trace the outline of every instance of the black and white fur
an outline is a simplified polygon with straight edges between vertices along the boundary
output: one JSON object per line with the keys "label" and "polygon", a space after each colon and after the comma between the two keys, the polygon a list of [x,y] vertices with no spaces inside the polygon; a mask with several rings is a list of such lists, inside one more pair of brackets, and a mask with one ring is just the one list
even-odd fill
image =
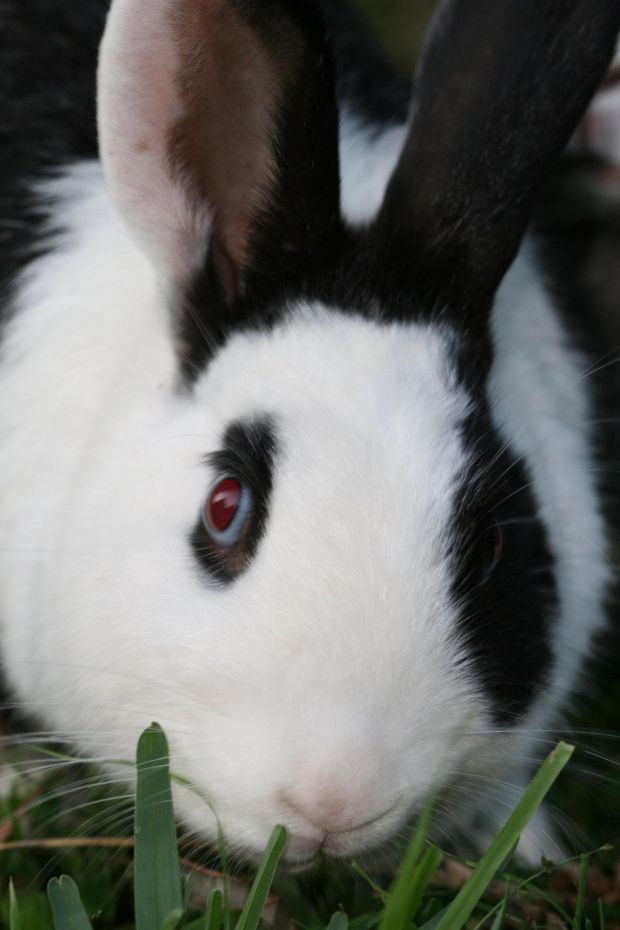
{"label": "black and white fur", "polygon": [[[175,788],[177,812],[202,838],[216,837],[216,817],[233,848],[256,856],[277,821],[288,826],[287,862],[300,866],[317,854],[358,855],[397,834],[439,777],[455,824],[482,811],[503,818],[502,782],[519,783],[537,746],[535,731],[552,725],[601,624],[608,574],[605,531],[595,489],[586,360],[572,344],[526,230],[542,181],[571,135],[609,65],[620,21],[618,1],[480,0],[474,19],[467,0],[444,0],[431,30],[409,104],[379,53],[349,39],[353,12],[322,0],[339,57],[336,64],[320,12],[307,0],[113,0],[98,65],[99,162],[94,135],[94,67],[104,2],[2,0],[3,39],[0,92],[3,305],[0,356],[0,645],[5,676],[17,701],[92,758],[132,758],[137,734],[155,718],[168,732],[173,769],[198,789]],[[205,534],[200,509],[210,486],[223,474],[234,474],[252,494],[253,510],[238,548],[224,552]],[[453,807],[465,782],[485,786],[480,804]],[[526,853],[554,852],[542,826],[526,838]]]}

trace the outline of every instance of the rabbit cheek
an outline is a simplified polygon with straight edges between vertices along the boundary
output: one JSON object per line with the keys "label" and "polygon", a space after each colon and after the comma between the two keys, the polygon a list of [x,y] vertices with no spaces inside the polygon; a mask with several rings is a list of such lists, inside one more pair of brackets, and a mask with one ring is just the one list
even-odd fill
{"label": "rabbit cheek", "polygon": [[[474,452],[477,430],[473,430],[471,464],[464,478],[452,552],[455,574],[454,594],[459,618],[458,624],[492,707],[493,718],[500,725],[512,725],[527,713],[549,678],[554,660],[551,639],[559,608],[555,577],[555,564],[545,526],[540,517],[527,466],[501,446],[497,437],[495,450],[488,453],[497,468],[497,478],[492,467],[483,485],[477,484],[475,469],[480,470],[480,459]],[[489,534],[489,509],[501,534]],[[497,501],[494,505],[489,491],[494,485]],[[481,431],[488,436],[489,425],[480,423]],[[479,520],[482,530],[472,529]]]}

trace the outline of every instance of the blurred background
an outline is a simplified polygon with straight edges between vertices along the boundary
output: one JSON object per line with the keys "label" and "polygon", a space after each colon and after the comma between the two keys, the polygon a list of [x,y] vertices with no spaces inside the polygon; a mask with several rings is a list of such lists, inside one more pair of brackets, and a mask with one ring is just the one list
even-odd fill
{"label": "blurred background", "polygon": [[383,0],[355,0],[358,4],[383,40],[384,45],[392,58],[404,71],[411,70],[427,25],[430,20],[436,0]]}

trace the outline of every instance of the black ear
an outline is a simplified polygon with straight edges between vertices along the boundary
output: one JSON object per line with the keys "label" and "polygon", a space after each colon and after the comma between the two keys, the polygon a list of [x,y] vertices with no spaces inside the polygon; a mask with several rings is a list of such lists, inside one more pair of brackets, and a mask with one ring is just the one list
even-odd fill
{"label": "black ear", "polygon": [[435,297],[477,306],[488,304],[517,251],[546,172],[566,144],[611,62],[620,23],[619,0],[443,0],[432,24],[415,81],[408,139],[390,182],[378,220],[378,228],[405,262],[412,264]]}
{"label": "black ear", "polygon": [[113,0],[101,52],[99,74],[99,114],[100,146],[107,184],[131,231],[159,271],[177,291],[188,285],[210,260],[226,303],[230,304],[246,289],[249,279],[288,274],[295,265],[314,260],[316,251],[328,250],[331,231],[339,224],[338,122],[335,95],[335,68],[322,17],[312,0]]}

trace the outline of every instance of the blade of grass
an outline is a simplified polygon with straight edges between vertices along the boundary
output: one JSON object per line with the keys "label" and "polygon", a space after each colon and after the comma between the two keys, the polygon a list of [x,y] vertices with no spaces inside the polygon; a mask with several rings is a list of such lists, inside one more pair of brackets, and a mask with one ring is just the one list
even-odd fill
{"label": "blade of grass", "polygon": [[511,849],[507,855],[498,872],[506,871],[509,864],[513,858],[517,850],[520,839],[520,835],[516,840]]}
{"label": "blade of grass", "polygon": [[10,930],[21,930],[21,922],[18,904],[12,879],[11,877],[9,884],[9,907],[10,911],[9,915],[10,925]]}
{"label": "blade of grass", "polygon": [[426,839],[434,801],[432,794],[424,806],[415,831],[406,852],[398,875],[390,890],[389,896],[380,925],[380,930],[405,930],[413,916],[414,912],[413,907],[417,898],[418,890],[415,881],[415,869],[422,853],[423,846]]}
{"label": "blade of grass", "polygon": [[431,898],[426,902],[419,915],[418,919],[425,923],[437,916],[442,909],[442,905],[438,898]]}
{"label": "blade of grass", "polygon": [[[562,742],[548,755],[505,824],[481,859],[437,926],[438,930],[460,930],[465,924],[486,889],[491,882],[519,836],[572,755],[574,747]],[[403,930],[405,924],[401,924],[396,930]]]}
{"label": "blade of grass", "polygon": [[65,875],[58,879],[51,879],[47,887],[48,896],[51,906],[56,930],[92,930],[92,926],[82,904],[77,886],[71,878]]}
{"label": "blade of grass", "polygon": [[450,905],[446,905],[436,914],[422,925],[419,928],[419,930],[436,930],[440,923],[443,919],[449,909]]}
{"label": "blade of grass", "polygon": [[349,925],[350,930],[371,930],[379,924],[382,916],[381,911],[373,914],[366,914],[350,920]]}
{"label": "blade of grass", "polygon": [[420,906],[423,895],[431,879],[441,862],[442,858],[442,854],[440,850],[433,846],[429,846],[425,851],[415,871],[410,885],[409,902],[411,917],[413,918]]}
{"label": "blade of grass", "polygon": [[348,916],[344,913],[340,911],[336,911],[332,916],[327,926],[327,930],[348,930],[349,925]]}
{"label": "blade of grass", "polygon": [[204,926],[206,930],[220,930],[222,922],[223,897],[222,892],[218,889],[213,889],[209,895],[207,903],[205,922]]}
{"label": "blade of grass", "polygon": [[[527,891],[535,897],[541,897],[562,919],[567,926],[572,926],[572,920],[556,899],[541,888],[532,883],[539,878],[582,859],[582,853],[556,863],[547,864],[537,872],[524,879],[501,869],[497,872],[495,877],[505,880],[512,886],[510,898],[522,891]],[[481,920],[472,930],[481,930],[485,922],[496,913],[502,902],[498,902]],[[470,860],[452,856],[444,852],[442,854],[475,869],[476,863]],[[590,857],[599,853],[609,851],[612,847],[606,844],[590,851],[586,854]]]}
{"label": "blade of grass", "polygon": [[604,911],[603,902],[600,897],[598,902],[599,912],[599,926],[600,930],[605,930],[605,918]]}
{"label": "blade of grass", "polygon": [[[560,917],[566,927],[571,927],[572,923],[571,918],[554,897],[535,885],[531,885],[531,878],[520,882],[514,878],[514,886],[509,895],[509,900],[522,892],[528,892],[533,896],[542,899],[549,905],[550,909]],[[489,910],[472,928],[472,930],[482,930],[487,925],[489,920],[500,911],[503,905],[503,901],[501,901],[489,909]],[[535,878],[545,873],[539,873]],[[499,873],[496,877],[501,877]]]}
{"label": "blade of grass", "polygon": [[237,922],[235,930],[256,930],[273,878],[277,865],[286,843],[287,836],[285,826],[277,825],[273,830],[248,896],[246,903]]}
{"label": "blade of grass", "polygon": [[137,752],[137,779],[135,824],[134,891],[136,930],[160,930],[169,914],[176,910],[182,911],[182,897],[178,853],[170,784],[168,748],[166,738],[158,724],[154,723],[140,736]]}
{"label": "blade of grass", "polygon": [[505,924],[508,905],[510,898],[508,891],[506,891],[501,907],[493,923],[491,930],[503,930]]}
{"label": "blade of grass", "polygon": [[[541,898],[549,905],[550,909],[559,915],[566,926],[570,927],[572,922],[568,914],[556,899],[543,889],[533,883],[539,878],[549,874],[549,869],[546,867],[523,879],[510,873],[499,871],[495,877],[506,881],[511,887],[509,898],[514,897],[522,892],[528,892],[534,897]],[[503,902],[498,902],[473,928],[473,930],[481,930],[486,923],[501,907]],[[557,864],[556,869],[580,859],[580,855]]]}
{"label": "blade of grass", "polygon": [[387,892],[373,879],[368,874],[358,863],[352,861],[351,865],[352,869],[372,888],[384,905],[386,904],[389,896]]}
{"label": "blade of grass", "polygon": [[578,896],[575,915],[573,923],[573,930],[581,930],[583,918],[585,898],[585,894],[587,882],[587,875],[590,857],[587,855],[582,855],[580,863],[580,868],[578,890]]}
{"label": "blade of grass", "polygon": [[161,930],[181,930],[186,924],[186,916],[184,911],[180,909],[176,909],[169,914],[162,924]]}

